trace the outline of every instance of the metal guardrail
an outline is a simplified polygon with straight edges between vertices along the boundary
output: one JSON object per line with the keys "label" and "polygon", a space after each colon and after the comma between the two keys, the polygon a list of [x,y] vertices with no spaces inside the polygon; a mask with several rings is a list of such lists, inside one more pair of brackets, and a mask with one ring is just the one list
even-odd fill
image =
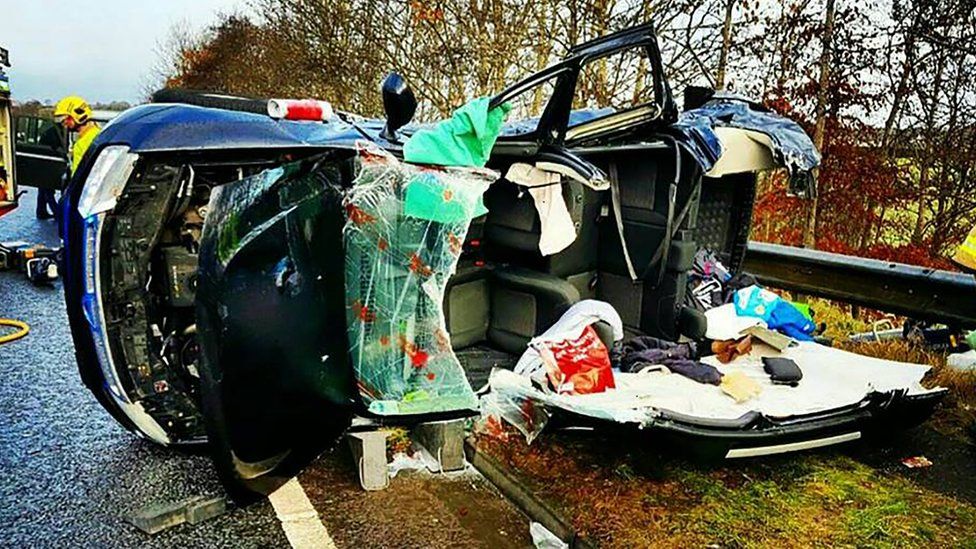
{"label": "metal guardrail", "polygon": [[946,323],[964,328],[976,328],[976,277],[971,275],[812,250],[758,242],[749,242],[743,270],[755,276],[764,285],[846,302],[923,320]]}

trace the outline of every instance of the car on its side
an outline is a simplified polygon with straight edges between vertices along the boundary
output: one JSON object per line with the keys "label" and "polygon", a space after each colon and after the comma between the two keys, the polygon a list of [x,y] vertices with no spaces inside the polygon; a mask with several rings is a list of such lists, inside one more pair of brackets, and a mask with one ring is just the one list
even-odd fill
{"label": "car on its side", "polygon": [[[696,251],[709,248],[733,273],[741,268],[751,224],[757,172],[783,164],[790,131],[797,141],[798,126],[745,102],[735,104],[750,116],[769,116],[778,124],[767,132],[731,127],[714,132],[680,115],[664,72],[654,29],[645,24],[574,47],[562,61],[511,86],[490,100],[514,106],[487,163],[501,175],[515,162],[535,163],[563,174],[561,189],[578,236],[568,248],[547,257],[539,253],[540,221],[530,198],[511,182],[499,177],[483,196],[489,213],[474,218],[459,244],[442,296],[443,324],[467,377],[450,401],[439,401],[435,388],[421,394],[427,403],[380,407],[370,386],[385,380],[365,379],[350,350],[350,279],[343,229],[351,215],[349,193],[362,170],[364,144],[397,158],[416,126],[404,126],[416,106],[409,88],[393,77],[384,88],[387,121],[340,114],[324,122],[272,119],[266,101],[167,90],[156,95],[156,102],[126,110],[102,130],[66,190],[63,209],[65,297],[82,380],[104,407],[125,427],[164,446],[210,444],[218,471],[233,495],[243,499],[275,487],[348,429],[354,415],[391,425],[475,415],[475,392],[492,366],[510,367],[532,337],[549,327],[570,304],[595,297],[616,307],[628,332],[675,340],[703,335],[702,316],[685,305],[686,284]],[[927,417],[943,392],[869,391],[851,405],[783,418],[752,412],[732,421],[661,411],[642,428],[719,456],[760,454],[850,440],[848,434],[915,423]],[[634,84],[607,104],[591,104],[581,83],[607,63],[633,71]],[[569,422],[594,420],[565,410]],[[597,181],[612,183],[612,191],[595,189]]]}

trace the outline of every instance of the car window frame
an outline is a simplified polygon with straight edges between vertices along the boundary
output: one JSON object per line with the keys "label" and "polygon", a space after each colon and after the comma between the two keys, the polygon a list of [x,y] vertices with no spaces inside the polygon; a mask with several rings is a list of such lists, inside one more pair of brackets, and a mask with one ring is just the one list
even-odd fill
{"label": "car window frame", "polygon": [[[566,135],[578,78],[583,66],[593,61],[632,49],[642,49],[650,62],[654,85],[654,101],[659,111],[654,120],[669,124],[677,119],[677,109],[664,70],[659,44],[652,26],[648,24],[632,28],[573,47],[565,59],[540,71],[505,89],[491,99],[490,106],[494,107],[529,90],[558,74],[556,86],[535,130],[529,133],[498,137],[501,143],[519,143],[533,141],[539,145],[566,145]],[[646,107],[648,102],[630,109],[609,114],[572,126],[577,131],[591,124],[596,124],[610,116]],[[595,136],[583,131],[587,140]]]}

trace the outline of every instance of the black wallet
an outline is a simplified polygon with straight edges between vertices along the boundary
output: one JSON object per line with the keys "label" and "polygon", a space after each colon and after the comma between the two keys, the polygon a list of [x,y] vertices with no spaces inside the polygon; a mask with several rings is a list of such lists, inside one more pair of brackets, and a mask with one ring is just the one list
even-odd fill
{"label": "black wallet", "polygon": [[791,359],[779,357],[763,357],[764,371],[769,374],[770,378],[774,384],[783,384],[796,386],[802,378],[802,372],[796,363]]}

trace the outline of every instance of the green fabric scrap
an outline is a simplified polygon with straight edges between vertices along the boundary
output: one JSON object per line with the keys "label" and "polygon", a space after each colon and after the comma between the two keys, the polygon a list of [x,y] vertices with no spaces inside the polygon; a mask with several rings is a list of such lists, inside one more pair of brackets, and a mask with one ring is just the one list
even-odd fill
{"label": "green fabric scrap", "polygon": [[484,167],[500,131],[506,115],[511,109],[511,104],[505,103],[489,111],[489,97],[481,97],[467,103],[453,113],[452,118],[440,122],[430,128],[421,129],[408,139],[403,148],[404,160],[411,163],[451,166]]}
{"label": "green fabric scrap", "polygon": [[813,321],[813,313],[809,304],[803,303],[793,302],[789,302],[808,320]]}
{"label": "green fabric scrap", "polygon": [[431,173],[420,173],[407,186],[405,195],[404,212],[406,216],[443,223],[466,223],[471,219],[487,213],[480,194],[472,202],[471,197],[465,195],[465,189],[456,189],[446,181],[441,181]]}

